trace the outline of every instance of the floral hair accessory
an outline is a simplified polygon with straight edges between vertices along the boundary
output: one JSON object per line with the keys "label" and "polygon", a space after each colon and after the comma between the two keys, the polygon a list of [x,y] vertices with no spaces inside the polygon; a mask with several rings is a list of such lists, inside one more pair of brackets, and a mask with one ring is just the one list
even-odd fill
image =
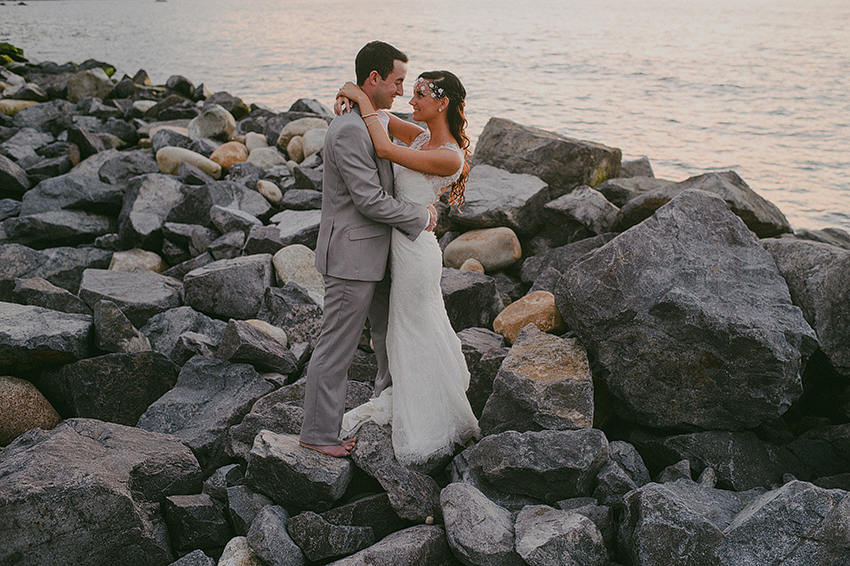
{"label": "floral hair accessory", "polygon": [[434,84],[433,82],[429,82],[425,79],[419,76],[414,83],[414,89],[420,92],[424,95],[427,94],[426,87],[430,92],[430,96],[435,99],[440,98],[440,99],[445,97],[445,92],[443,88]]}

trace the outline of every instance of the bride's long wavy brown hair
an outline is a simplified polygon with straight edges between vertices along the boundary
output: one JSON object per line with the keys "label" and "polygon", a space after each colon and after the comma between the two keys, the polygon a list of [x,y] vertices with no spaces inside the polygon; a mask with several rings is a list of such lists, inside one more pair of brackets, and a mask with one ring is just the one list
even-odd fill
{"label": "bride's long wavy brown hair", "polygon": [[466,133],[466,128],[468,124],[465,114],[465,103],[466,91],[458,77],[449,71],[440,70],[421,73],[419,77],[427,80],[443,90],[441,98],[449,98],[449,103],[446,113],[450,132],[464,153],[464,164],[459,178],[452,184],[448,198],[448,204],[459,208],[465,200],[464,192],[465,184],[469,174],[469,168],[466,160],[470,153],[469,147],[470,141]]}

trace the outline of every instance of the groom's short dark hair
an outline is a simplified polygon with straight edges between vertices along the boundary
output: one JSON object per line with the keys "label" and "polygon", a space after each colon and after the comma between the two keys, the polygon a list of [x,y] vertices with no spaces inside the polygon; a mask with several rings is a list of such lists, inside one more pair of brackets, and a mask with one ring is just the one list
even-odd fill
{"label": "groom's short dark hair", "polygon": [[359,86],[363,85],[373,70],[377,71],[384,80],[392,73],[394,67],[394,61],[397,60],[407,63],[408,59],[407,55],[391,45],[387,43],[379,41],[372,41],[364,46],[358,53],[355,60],[355,66],[357,82]]}

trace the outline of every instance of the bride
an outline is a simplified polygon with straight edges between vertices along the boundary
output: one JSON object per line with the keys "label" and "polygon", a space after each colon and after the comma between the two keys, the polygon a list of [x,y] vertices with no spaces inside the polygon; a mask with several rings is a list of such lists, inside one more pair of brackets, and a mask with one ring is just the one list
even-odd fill
{"label": "bride", "polygon": [[[463,444],[480,434],[477,422],[466,396],[470,378],[459,340],[448,319],[441,292],[442,252],[433,232],[422,232],[414,242],[393,228],[390,256],[391,283],[387,342],[388,359],[392,385],[376,398],[344,414],[342,436],[350,436],[366,421],[392,425],[392,439],[396,460],[405,465],[429,464],[452,454],[457,444]],[[467,170],[465,162],[469,140],[465,133],[465,90],[458,78],[447,70],[421,73],[414,84],[412,100],[413,120],[426,123],[427,129],[382,111],[376,111],[369,98],[359,87],[349,81],[340,91],[336,108],[339,112],[348,100],[357,103],[374,144],[376,154],[395,163],[395,197],[425,206],[435,202],[444,191],[449,190],[448,204],[458,206],[463,203]],[[387,133],[408,146],[403,147],[392,142]]]}

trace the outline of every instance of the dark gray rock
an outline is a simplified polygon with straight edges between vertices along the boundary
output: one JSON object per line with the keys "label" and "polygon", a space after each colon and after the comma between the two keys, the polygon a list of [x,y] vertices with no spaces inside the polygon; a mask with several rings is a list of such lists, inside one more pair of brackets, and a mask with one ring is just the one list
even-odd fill
{"label": "dark gray rock", "polygon": [[72,314],[80,314],[93,315],[92,309],[76,296],[66,290],[54,285],[41,277],[35,277],[27,279],[14,279],[15,286],[11,295],[11,301],[21,304],[36,306],[56,311]]}
{"label": "dark gray rock", "polygon": [[172,176],[155,173],[132,178],[126,192],[119,218],[119,235],[125,248],[140,248],[158,252],[162,245],[162,227],[171,210],[182,198],[181,183]]}
{"label": "dark gray rock", "polygon": [[586,254],[605,244],[614,238],[617,234],[609,233],[589,238],[552,249],[540,254],[529,257],[523,262],[521,270],[521,278],[524,283],[534,283],[547,269],[552,268],[561,274],[573,264]]}
{"label": "dark gray rock", "polygon": [[25,163],[23,160],[20,164],[25,165],[25,170],[30,179],[36,182],[36,179],[47,180],[46,178],[54,177],[66,174],[71,171],[73,165],[70,156],[65,155],[53,158],[42,158],[28,159]]}
{"label": "dark gray rock", "polygon": [[262,226],[262,222],[254,216],[237,209],[228,208],[215,205],[210,210],[210,218],[212,223],[220,233],[225,234],[235,231],[246,233],[254,226]]}
{"label": "dark gray rock", "polygon": [[296,189],[292,189],[285,192],[282,200],[280,204],[280,208],[291,210],[320,210],[322,201],[322,193],[316,190]]}
{"label": "dark gray rock", "polygon": [[800,307],[806,320],[816,332],[820,348],[829,358],[835,369],[844,376],[850,377],[850,326],[847,322],[850,317],[850,251],[830,245],[789,239],[766,239],[761,243],[772,256],[778,268],[788,285],[794,304]]}
{"label": "dark gray rock", "polygon": [[309,158],[293,169],[294,189],[311,190],[321,192],[323,180],[323,167],[308,167]]}
{"label": "dark gray rock", "polygon": [[301,343],[307,343],[314,348],[321,330],[323,312],[322,307],[316,304],[306,291],[295,283],[289,281],[284,287],[271,287],[266,289],[257,318],[285,330],[289,339],[290,344]]}
{"label": "dark gray rock", "polygon": [[202,477],[197,462],[191,452],[174,437],[146,432],[135,428],[83,419],[70,419],[48,432],[36,429],[24,434],[4,450],[0,466],[0,524],[4,525],[3,545],[0,549],[0,561],[5,564],[36,565],[51,564],[59,566],[85,564],[108,566],[119,564],[131,566],[167,565],[174,560],[166,527],[159,511],[159,503],[167,496],[199,491]]}
{"label": "dark gray rock", "polygon": [[609,556],[616,552],[616,539],[617,527],[611,507],[599,505],[594,498],[574,498],[558,502],[557,507],[562,510],[580,514],[592,520],[599,530],[602,535]]}
{"label": "dark gray rock", "polygon": [[23,204],[19,201],[11,199],[0,199],[0,222],[8,218],[14,217],[19,215]]}
{"label": "dark gray rock", "polygon": [[186,306],[168,310],[160,314],[151,317],[147,324],[139,330],[147,336],[154,350],[161,352],[170,357],[174,360],[174,349],[183,334],[192,332],[207,336],[217,345],[228,323],[210,318],[203,314],[196,311],[190,307]]}
{"label": "dark gray rock", "polygon": [[9,303],[0,303],[0,372],[28,371],[54,365],[76,361],[89,355],[91,344],[92,316],[80,314],[65,314],[39,307]]}
{"label": "dark gray rock", "polygon": [[586,186],[579,186],[571,192],[545,204],[543,211],[545,222],[545,234],[554,245],[561,245],[573,242],[604,233],[610,232],[616,218],[618,209],[599,192]]}
{"label": "dark gray rock", "polygon": [[193,270],[204,266],[215,261],[215,260],[210,253],[206,252],[198,256],[184,261],[174,266],[163,272],[163,275],[175,278],[181,281],[185,275]]}
{"label": "dark gray rock", "polygon": [[261,509],[251,526],[247,536],[247,540],[250,547],[268,566],[304,566],[307,561],[302,551],[294,542],[287,531],[286,527],[289,520],[289,515],[283,507],[271,505]]}
{"label": "dark gray rock", "polygon": [[77,145],[80,150],[81,159],[85,159],[100,152],[104,151],[105,147],[103,141],[96,134],[81,126],[75,124],[68,128],[68,141]]}
{"label": "dark gray rock", "polygon": [[272,216],[269,222],[275,225],[279,231],[278,237],[283,247],[295,244],[301,244],[315,250],[321,216],[321,210],[285,210]]}
{"label": "dark gray rock", "polygon": [[79,295],[93,310],[99,301],[108,300],[116,304],[135,327],[142,328],[152,316],[176,307],[180,306],[180,281],[163,276],[151,271],[143,270],[131,272],[123,272],[99,269],[88,269],[83,272],[83,276],[80,286]]}
{"label": "dark gray rock", "polygon": [[112,251],[88,247],[75,248],[71,247],[50,248],[38,251],[19,244],[0,244],[0,281],[12,282],[17,278],[25,278],[42,277],[51,283],[77,295],[83,272],[89,268],[104,269],[108,267],[112,257]]}
{"label": "dark gray rock", "polygon": [[246,481],[252,488],[271,497],[276,503],[296,512],[303,510],[326,511],[344,494],[353,474],[353,466],[350,460],[328,456],[300,446],[297,436],[273,433],[265,430],[258,433],[248,458]]}
{"label": "dark gray rock", "polygon": [[278,372],[284,374],[292,374],[298,370],[297,360],[292,352],[284,345],[258,325],[249,321],[241,321],[231,320],[226,327],[218,346],[218,355],[223,359],[248,363],[260,368]]}
{"label": "dark gray rock", "polygon": [[388,426],[383,427],[367,421],[358,431],[356,444],[351,453],[352,460],[359,468],[378,481],[388,494],[392,507],[400,517],[416,522],[423,523],[430,517],[434,520],[441,519],[440,489],[436,482],[429,476],[401,465],[395,459],[392,447],[391,430]]}
{"label": "dark gray rock", "polygon": [[608,556],[602,535],[594,523],[583,515],[564,511],[545,506],[528,506],[517,515],[515,527],[517,552],[529,566],[555,566],[569,562],[590,566],[609,566]]}
{"label": "dark gray rock", "polygon": [[487,400],[479,423],[484,436],[510,430],[521,432],[546,429],[559,430],[570,430],[593,427],[593,383],[586,351],[576,339],[566,339],[542,332],[532,323],[522,330],[499,369],[493,385],[493,392]]}
{"label": "dark gray rock", "polygon": [[351,503],[334,508],[321,514],[322,518],[334,525],[365,527],[370,528],[374,534],[375,540],[379,540],[392,533],[411,525],[410,523],[399,517],[392,507],[387,492],[360,498]]}
{"label": "dark gray rock", "polygon": [[20,111],[13,117],[13,126],[21,129],[31,127],[43,132],[47,132],[57,135],[64,130],[70,125],[69,117],[73,112],[74,104],[65,100],[57,99],[49,102],[31,106]]}
{"label": "dark gray rock", "polygon": [[271,499],[261,494],[253,492],[249,487],[242,485],[228,487],[226,491],[227,497],[227,502],[226,513],[232,527],[236,536],[246,536],[254,519],[261,509],[273,503]]}
{"label": "dark gray rock", "polygon": [[504,492],[525,495],[550,503],[566,498],[590,495],[596,475],[609,459],[607,439],[601,431],[594,429],[583,429],[575,431],[546,431],[520,433],[509,431],[483,438],[480,442],[464,451],[465,458],[471,468],[479,473],[496,488]]}
{"label": "dark gray rock", "polygon": [[229,464],[219,468],[203,482],[202,492],[223,503],[228,502],[228,496],[227,489],[238,485],[244,476],[243,472],[238,464]]}
{"label": "dark gray rock", "polygon": [[615,461],[609,461],[600,471],[597,475],[597,485],[592,495],[600,504],[617,509],[623,509],[623,496],[627,493],[636,488],[636,484],[625,470]]}
{"label": "dark gray rock", "polygon": [[654,174],[648,157],[644,156],[636,160],[626,161],[622,163],[619,178],[654,178]]}
{"label": "dark gray rock", "polygon": [[224,234],[209,244],[208,250],[215,260],[224,260],[238,258],[242,253],[244,246],[246,237],[244,231],[237,230]]}
{"label": "dark gray rock", "polygon": [[533,175],[523,174],[516,174],[485,164],[481,164],[471,169],[465,190],[465,200],[461,210],[451,209],[449,215],[452,224],[462,228],[473,229],[507,226],[519,235],[531,235],[542,227],[543,207],[551,199],[548,184]]}
{"label": "dark gray rock", "polygon": [[19,165],[4,155],[0,155],[0,197],[4,198],[13,197],[20,198],[31,186],[26,173]]}
{"label": "dark gray rock", "polygon": [[502,300],[496,289],[495,280],[488,275],[462,270],[447,268],[442,268],[441,287],[444,303],[453,329],[457,332],[470,327],[492,328],[492,324],[496,317],[504,308]]}
{"label": "dark gray rock", "polygon": [[655,427],[685,426],[731,430],[753,426],[783,414],[802,392],[800,373],[803,361],[815,350],[815,335],[795,306],[773,260],[754,235],[720,198],[704,191],[685,191],[638,226],[627,231],[567,269],[555,293],[556,304],[566,323],[609,372],[605,377],[606,386],[616,401],[615,410],[625,419]]}
{"label": "dark gray rock", "polygon": [[24,128],[16,132],[12,137],[0,144],[0,148],[4,151],[7,156],[19,162],[26,157],[34,154],[39,150],[48,145],[56,141],[56,139],[52,134],[41,132],[33,128]]}
{"label": "dark gray rock", "polygon": [[256,191],[249,189],[240,183],[231,181],[216,181],[199,187],[191,186],[186,186],[182,191],[181,197],[169,214],[167,220],[173,222],[203,225],[207,227],[210,223],[209,210],[214,205],[237,209],[248,213],[262,220],[268,219],[272,212],[272,207],[266,199]]}
{"label": "dark gray rock", "polygon": [[301,548],[308,560],[317,561],[337,557],[346,556],[373,545],[376,539],[371,527],[348,526],[332,524],[316,513],[309,511],[305,511],[291,518],[287,526],[288,532],[297,545]]}
{"label": "dark gray rock", "polygon": [[454,553],[465,564],[471,565],[520,566],[524,563],[515,550],[514,521],[511,512],[491,501],[475,487],[467,483],[452,483],[442,490],[440,497],[448,543]]}
{"label": "dark gray rock", "polygon": [[786,218],[777,207],[756,193],[733,171],[710,173],[694,177],[647,192],[633,199],[623,206],[619,212],[615,226],[615,231],[623,231],[651,216],[656,210],[684,191],[694,189],[709,192],[717,195],[725,201],[734,214],[740,217],[749,229],[753,231],[760,239],[793,232]]}
{"label": "dark gray rock", "polygon": [[448,547],[445,533],[441,527],[436,525],[417,525],[390,535],[372,546],[353,555],[331,563],[329,566],[395,566],[407,564],[421,566],[452,566],[458,563]]}
{"label": "dark gray rock", "polygon": [[228,427],[240,422],[255,401],[274,388],[250,366],[196,356],[187,362],[180,372],[175,387],[154,402],[140,418],[137,426],[142,429],[175,435],[194,451],[204,470],[210,473],[229,461],[225,451]]}
{"label": "dark gray rock", "polygon": [[151,143],[154,155],[164,147],[171,147],[188,148],[192,141],[189,137],[169,128],[161,128],[155,132],[151,139]]}
{"label": "dark gray rock", "polygon": [[626,505],[619,529],[619,547],[621,556],[627,557],[629,563],[650,566],[668,566],[672,564],[687,566],[702,566],[718,563],[712,551],[723,540],[724,534],[735,518],[756,495],[750,494],[741,494],[703,487],[689,480],[682,480],[672,483],[661,484],[651,483],[629,493],[624,500]]}
{"label": "dark gray rock", "polygon": [[233,318],[243,320],[253,318],[257,315],[266,289],[272,285],[273,277],[272,256],[268,254],[259,254],[231,259],[219,260],[192,271],[185,275],[183,281],[185,303],[193,308],[210,316],[222,318]]}
{"label": "dark gray rock", "polygon": [[578,185],[594,186],[608,179],[618,176],[620,169],[621,151],[597,143],[575,140],[550,132],[520,125],[505,119],[491,118],[481,134],[476,145],[473,165],[486,164],[515,173],[524,173],[537,176],[549,185],[552,199],[569,192]]}
{"label": "dark gray rock", "polygon": [[467,392],[467,397],[475,415],[480,418],[486,402],[493,390],[493,382],[500,367],[509,350],[504,347],[504,337],[490,330],[483,328],[467,328],[457,333],[462,345],[462,349],[470,375],[470,382]]}
{"label": "dark gray rock", "polygon": [[137,150],[131,151],[123,152],[118,156],[105,161],[98,171],[98,176],[101,181],[117,186],[126,187],[132,177],[159,172],[159,168],[154,158],[149,150]]}
{"label": "dark gray rock", "polygon": [[216,566],[216,562],[201,550],[197,549],[184,556],[170,565],[168,566]]}
{"label": "dark gray rock", "polygon": [[210,358],[214,357],[218,344],[209,337],[205,335],[193,332],[185,332],[179,336],[177,341],[174,347],[171,351],[170,358],[179,365],[183,365],[194,356],[199,355]]}
{"label": "dark gray rock", "polygon": [[62,416],[91,418],[131,426],[135,426],[140,417],[150,405],[174,386],[177,380],[179,368],[165,356],[156,352],[110,354],[89,358],[65,365],[59,370],[45,370],[37,381],[39,388]]}
{"label": "dark gray rock", "polygon": [[113,217],[90,213],[79,210],[57,210],[8,219],[0,223],[0,233],[5,232],[7,241],[42,248],[61,242],[68,245],[90,244],[99,236],[117,231],[117,223]]}
{"label": "dark gray rock", "polygon": [[167,241],[173,242],[185,249],[190,257],[196,257],[206,252],[210,245],[220,234],[212,229],[204,226],[189,224],[166,222],[162,226],[163,234]]}
{"label": "dark gray rock", "polygon": [[94,308],[94,325],[96,344],[99,349],[116,353],[132,353],[152,350],[148,338],[136,329],[115,303],[107,300],[97,302]]}
{"label": "dark gray rock", "polygon": [[314,99],[300,98],[289,108],[288,113],[303,113],[314,114],[324,118],[329,121],[334,117],[333,112],[318,100]]}
{"label": "dark gray rock", "polygon": [[689,460],[684,459],[663,469],[658,475],[656,479],[656,483],[663,484],[670,483],[682,480],[692,481],[691,468]]}
{"label": "dark gray rock", "polygon": [[204,494],[195,495],[177,495],[167,497],[163,504],[163,514],[167,523],[173,544],[177,551],[189,551],[195,549],[215,549],[224,547],[233,535],[225,517],[223,505]]}
{"label": "dark gray rock", "polygon": [[633,445],[627,442],[621,441],[611,441],[609,444],[609,453],[611,460],[619,464],[637,486],[641,487],[651,481],[650,473],[641,455]]}
{"label": "dark gray rock", "polygon": [[829,227],[819,230],[813,230],[802,228],[795,231],[794,236],[801,239],[809,240],[828,244],[850,250],[850,233],[835,227]]}

